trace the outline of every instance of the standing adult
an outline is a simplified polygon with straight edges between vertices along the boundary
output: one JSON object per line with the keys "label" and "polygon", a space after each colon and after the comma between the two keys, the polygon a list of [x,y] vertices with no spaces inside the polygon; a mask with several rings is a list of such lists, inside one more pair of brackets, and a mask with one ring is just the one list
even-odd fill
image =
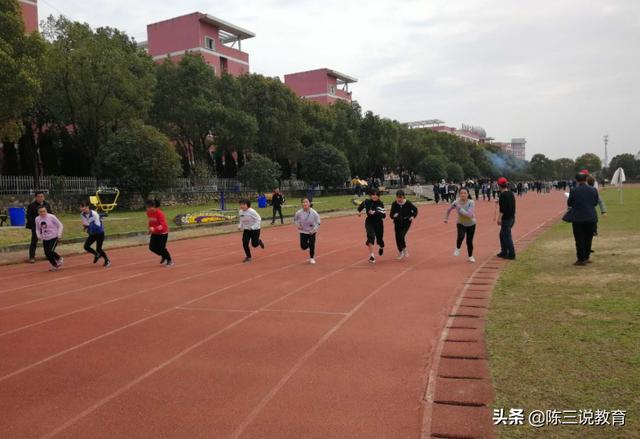
{"label": "standing adult", "polygon": [[41,207],[46,208],[48,214],[53,214],[50,204],[45,199],[44,192],[38,190],[35,194],[35,200],[27,207],[26,222],[26,228],[31,230],[31,240],[29,250],[29,256],[28,263],[35,263],[35,255],[38,241],[38,237],[36,232],[35,221],[38,216],[38,212]]}
{"label": "standing adult", "polygon": [[278,188],[275,188],[272,195],[271,202],[273,208],[273,212],[271,225],[275,225],[276,214],[279,214],[281,224],[283,224],[282,206],[284,202],[284,199]]}
{"label": "standing adult", "polygon": [[506,259],[515,260],[516,256],[512,235],[512,228],[515,224],[516,202],[514,194],[509,190],[507,178],[501,177],[496,181],[500,191],[498,202],[499,206],[499,214],[497,219],[497,223],[500,227],[500,234],[499,234],[501,250],[496,256]]}
{"label": "standing adult", "polygon": [[577,185],[570,193],[567,203],[570,209],[565,216],[568,221],[572,222],[572,226],[576,249],[577,261],[573,264],[580,267],[592,262],[589,260],[594,230],[597,219],[596,207],[598,204],[599,195],[596,189],[586,184],[587,180],[587,175],[580,173],[575,178]]}

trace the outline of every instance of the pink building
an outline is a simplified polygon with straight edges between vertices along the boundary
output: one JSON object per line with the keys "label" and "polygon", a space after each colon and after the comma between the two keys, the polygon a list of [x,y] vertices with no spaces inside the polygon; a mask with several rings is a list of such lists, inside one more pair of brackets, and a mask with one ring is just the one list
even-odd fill
{"label": "pink building", "polygon": [[356,78],[349,76],[327,68],[324,68],[315,70],[289,74],[285,75],[285,84],[291,88],[297,95],[303,98],[312,100],[324,105],[328,105],[340,100],[348,102],[352,102],[352,95],[348,88],[348,84],[357,82]]}
{"label": "pink building", "polygon": [[31,33],[38,30],[38,7],[37,0],[19,0],[20,5],[22,9],[22,14],[25,27],[27,33]]}
{"label": "pink building", "polygon": [[155,61],[160,62],[168,57],[177,62],[188,52],[199,53],[218,75],[224,72],[237,76],[249,72],[249,55],[241,50],[241,42],[246,39],[254,37],[254,33],[207,14],[197,12],[151,24],[147,26],[148,41],[140,44],[146,48]]}

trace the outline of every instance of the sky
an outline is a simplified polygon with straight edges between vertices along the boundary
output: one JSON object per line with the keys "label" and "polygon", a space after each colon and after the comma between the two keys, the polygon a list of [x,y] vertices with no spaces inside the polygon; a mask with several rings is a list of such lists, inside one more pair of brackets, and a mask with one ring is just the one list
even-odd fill
{"label": "sky", "polygon": [[89,23],[92,27],[111,26],[125,31],[139,41],[146,40],[146,24],[197,11],[207,13],[256,33],[256,37],[243,42],[243,50],[249,53],[252,72],[272,76],[327,67],[359,78],[350,88],[363,109],[403,122],[440,118],[449,126],[460,127],[462,123],[484,127],[489,136],[501,141],[522,137],[527,138],[527,158],[538,152],[554,159],[564,157],[574,158],[586,152],[604,156],[603,134],[609,134],[609,159],[618,154],[640,151],[640,4],[638,0],[425,0],[220,0],[213,2],[190,0],[175,1],[161,0],[39,0],[40,18],[63,14],[72,19]]}

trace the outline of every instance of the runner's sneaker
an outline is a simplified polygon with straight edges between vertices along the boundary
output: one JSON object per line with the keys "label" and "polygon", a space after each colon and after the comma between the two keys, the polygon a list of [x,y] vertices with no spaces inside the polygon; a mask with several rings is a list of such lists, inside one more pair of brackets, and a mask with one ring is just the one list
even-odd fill
{"label": "runner's sneaker", "polygon": [[409,253],[407,249],[405,247],[404,252],[404,257],[407,258],[409,257]]}
{"label": "runner's sneaker", "polygon": [[474,263],[476,262],[475,258],[472,256],[471,255],[468,259],[469,262]]}
{"label": "runner's sneaker", "polygon": [[57,266],[53,266],[48,270],[51,272],[55,272],[59,270],[59,267]]}
{"label": "runner's sneaker", "polygon": [[375,258],[372,254],[369,259],[369,263],[371,263],[371,264],[375,263]]}
{"label": "runner's sneaker", "polygon": [[382,256],[384,252],[384,248],[382,247],[380,247],[378,251],[379,255]]}
{"label": "runner's sneaker", "polygon": [[93,261],[94,264],[96,264],[100,258],[100,256],[99,255],[95,255]]}
{"label": "runner's sneaker", "polygon": [[166,258],[164,257],[162,257],[160,264],[163,265],[165,264],[166,260]]}
{"label": "runner's sneaker", "polygon": [[401,251],[396,259],[399,260],[400,260],[404,259],[405,255],[404,251],[405,250]]}
{"label": "runner's sneaker", "polygon": [[111,266],[111,264],[110,260],[107,259],[107,261],[106,259],[103,265],[106,269],[107,268]]}
{"label": "runner's sneaker", "polygon": [[316,264],[316,262],[314,258],[310,258],[309,260],[309,264]]}
{"label": "runner's sneaker", "polygon": [[170,267],[174,266],[174,262],[172,260],[168,260],[165,264],[166,267]]}
{"label": "runner's sneaker", "polygon": [[460,256],[460,249],[456,248],[454,251],[453,255],[457,257]]}
{"label": "runner's sneaker", "polygon": [[263,248],[264,250],[265,246],[262,240],[259,241],[259,246],[260,246],[262,250]]}
{"label": "runner's sneaker", "polygon": [[36,259],[34,258],[30,258],[28,261],[28,263],[32,264],[36,263]]}
{"label": "runner's sneaker", "polygon": [[249,263],[253,260],[249,257],[247,257],[241,262],[245,263]]}
{"label": "runner's sneaker", "polygon": [[64,262],[64,258],[63,257],[59,257],[61,258],[57,261],[57,267],[60,268],[62,267]]}

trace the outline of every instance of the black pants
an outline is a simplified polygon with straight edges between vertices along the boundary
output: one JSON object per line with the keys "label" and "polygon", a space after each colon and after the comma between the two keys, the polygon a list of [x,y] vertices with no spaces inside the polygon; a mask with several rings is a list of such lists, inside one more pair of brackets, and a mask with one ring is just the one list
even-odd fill
{"label": "black pants", "polygon": [[29,250],[29,259],[34,259],[35,257],[38,240],[38,238],[36,232],[36,226],[34,225],[31,229],[31,240]]}
{"label": "black pants", "polygon": [[501,254],[505,256],[510,258],[515,257],[515,248],[512,235],[512,229],[515,223],[515,218],[511,218],[509,219],[502,219],[502,222],[499,234],[500,243],[501,247]]}
{"label": "black pants", "polygon": [[474,190],[475,194],[475,197],[477,201],[479,198],[479,190]]}
{"label": "black pants", "polygon": [[572,223],[573,232],[575,241],[577,260],[583,262],[589,259],[593,237],[594,223],[588,222],[590,223]]}
{"label": "black pants", "polygon": [[[84,250],[89,253],[95,256],[103,257],[106,262],[108,258],[102,248],[105,237],[104,233],[98,233],[100,234],[89,235],[86,240],[84,246]],[[91,246],[95,241],[96,245],[96,250],[92,250]]]}
{"label": "black pants", "polygon": [[411,223],[394,223],[395,234],[395,238],[398,251],[402,252],[407,247],[405,238],[410,228]]}
{"label": "black pants", "polygon": [[274,205],[273,208],[272,224],[274,224],[276,219],[276,215],[278,212],[280,219],[282,225],[283,223],[283,219],[282,208],[283,207]]}
{"label": "black pants", "polygon": [[168,238],[168,234],[160,235],[152,234],[150,238],[149,246],[149,250],[156,254],[161,256],[165,261],[171,261],[172,259],[166,247],[167,242]]}
{"label": "black pants", "polygon": [[302,250],[306,250],[309,249],[310,254],[310,258],[315,258],[315,252],[316,234],[310,234],[300,233],[300,245]]}
{"label": "black pants", "polygon": [[378,247],[384,248],[384,242],[383,238],[384,232],[384,225],[382,221],[378,222],[374,223],[365,222],[365,226],[367,238],[366,245],[375,245],[377,241]]}
{"label": "black pants", "polygon": [[43,240],[43,245],[46,257],[51,265],[55,267],[60,259],[60,257],[55,251],[59,239],[55,238],[50,240]]}
{"label": "black pants", "polygon": [[476,228],[475,224],[471,226],[465,226],[458,223],[457,226],[457,235],[456,248],[460,249],[466,234],[466,242],[468,254],[469,257],[473,256],[473,240]]}
{"label": "black pants", "polygon": [[257,247],[261,244],[260,235],[260,229],[256,230],[244,230],[242,240],[243,247],[245,254],[247,258],[251,258],[251,253],[249,245],[250,242],[252,247]]}

